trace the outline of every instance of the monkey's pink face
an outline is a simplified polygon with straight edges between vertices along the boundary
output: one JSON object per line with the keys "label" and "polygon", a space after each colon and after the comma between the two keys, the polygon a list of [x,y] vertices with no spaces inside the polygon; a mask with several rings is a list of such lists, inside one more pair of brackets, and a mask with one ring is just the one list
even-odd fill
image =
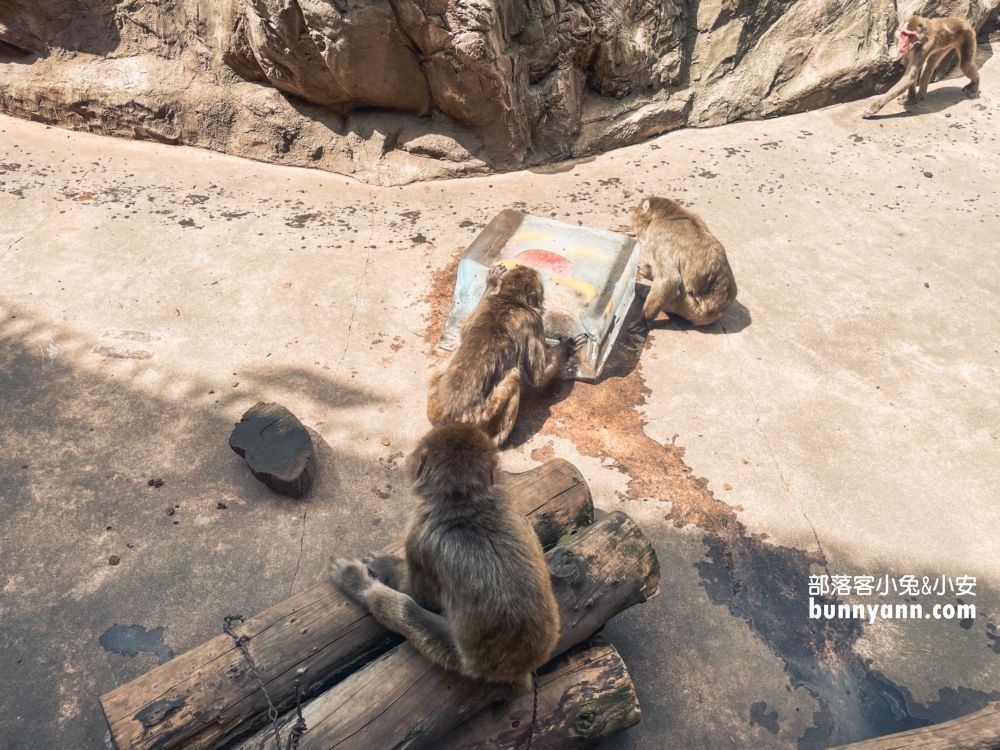
{"label": "monkey's pink face", "polygon": [[918,38],[918,31],[907,28],[900,29],[899,53],[904,53],[908,51],[911,46]]}

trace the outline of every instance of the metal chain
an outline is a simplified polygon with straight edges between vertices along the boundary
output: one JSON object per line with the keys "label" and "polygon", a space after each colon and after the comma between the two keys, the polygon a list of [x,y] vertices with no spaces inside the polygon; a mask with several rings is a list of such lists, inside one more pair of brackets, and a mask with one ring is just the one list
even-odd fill
{"label": "metal chain", "polygon": [[[245,622],[245,618],[241,615],[224,616],[223,631],[233,639],[258,683],[268,705],[268,716],[272,724],[275,741],[275,750],[281,750],[280,724],[278,710],[271,698],[245,643],[250,639],[246,636],[237,636],[232,629],[232,621]],[[302,712],[299,688],[299,677],[295,679],[295,695],[297,719],[289,731],[287,750],[298,750],[300,738],[307,728]]]}

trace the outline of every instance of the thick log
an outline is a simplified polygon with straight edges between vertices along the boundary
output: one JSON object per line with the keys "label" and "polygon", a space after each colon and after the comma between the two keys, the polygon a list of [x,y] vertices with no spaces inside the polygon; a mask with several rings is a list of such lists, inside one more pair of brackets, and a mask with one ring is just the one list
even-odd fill
{"label": "thick log", "polygon": [[[504,695],[507,688],[469,679],[436,666],[416,652],[409,643],[404,643],[353,674],[302,708],[308,731],[301,738],[299,750],[362,750],[435,748],[446,733]],[[586,639],[616,614],[653,596],[659,579],[659,568],[654,549],[633,521],[618,510],[564,540],[546,555],[562,620],[559,640],[554,653],[559,654]],[[260,731],[238,747],[242,750],[277,750],[271,728]],[[293,717],[283,719],[281,733],[285,737]]]}
{"label": "thick log", "polygon": [[[266,722],[267,701],[232,638],[222,634],[100,698],[117,750],[171,750],[175,748],[201,749],[220,747]],[[235,629],[236,634],[249,639],[246,644],[274,702],[281,711],[292,706],[296,676],[304,696],[314,695],[401,641],[398,635],[388,632],[344,596],[329,579],[269,609]],[[593,522],[593,503],[587,484],[573,465],[556,459],[526,473],[502,476],[515,508],[531,520],[544,546],[549,547],[565,534]],[[385,549],[400,554],[402,539]]]}
{"label": "thick log", "polygon": [[942,723],[842,746],[833,750],[905,750],[909,749],[932,750],[1000,750],[1000,702],[995,702],[976,712]]}
{"label": "thick log", "polygon": [[533,691],[527,691],[510,701],[483,710],[445,736],[436,746],[442,750],[521,750],[528,746],[529,728],[531,750],[573,750],[613,736],[638,723],[641,717],[640,705],[631,679],[624,663],[615,648],[599,635],[553,660],[539,670],[537,680],[537,707],[533,729],[532,716],[535,698]]}

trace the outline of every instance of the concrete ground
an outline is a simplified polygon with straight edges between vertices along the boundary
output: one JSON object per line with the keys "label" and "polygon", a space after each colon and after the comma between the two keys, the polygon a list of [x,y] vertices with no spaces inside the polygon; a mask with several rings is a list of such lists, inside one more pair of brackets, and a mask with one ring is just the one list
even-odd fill
{"label": "concrete ground", "polygon": [[[270,166],[183,148],[105,139],[0,117],[0,748],[102,748],[107,741],[98,696],[221,632],[223,615],[256,613],[315,583],[328,556],[379,548],[402,532],[409,502],[397,462],[425,429],[425,383],[442,356],[435,346],[449,303],[457,257],[489,219],[506,206],[596,227],[619,228],[642,194],[672,195],[701,214],[727,248],[740,287],[739,302],[722,322],[702,331],[664,320],[643,343],[626,337],[600,384],[558,384],[526,405],[502,464],[517,471],[558,455],[581,467],[602,510],[625,509],[654,541],[662,565],[661,596],[618,617],[604,631],[630,666],[644,710],[641,724],[606,744],[614,748],[819,748],[952,718],[1000,698],[1000,408],[1000,127],[997,62],[988,61],[979,100],[964,100],[955,80],[937,83],[925,103],[908,113],[893,103],[878,120],[861,121],[863,101],[777,120],[673,133],[633,148],[533,172],[378,190],[329,174]],[[975,618],[865,621],[808,619],[809,575],[939,578],[975,577]],[[314,432],[320,467],[314,490],[301,502],[276,496],[255,480],[226,443],[233,423],[258,400],[282,402]],[[902,604],[901,592],[840,600]],[[908,602],[956,604],[950,590]]]}

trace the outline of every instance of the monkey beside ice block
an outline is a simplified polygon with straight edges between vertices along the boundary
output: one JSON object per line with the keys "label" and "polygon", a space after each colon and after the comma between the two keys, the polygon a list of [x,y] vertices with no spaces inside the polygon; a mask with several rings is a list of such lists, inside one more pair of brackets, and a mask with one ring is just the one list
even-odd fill
{"label": "monkey beside ice block", "polygon": [[901,80],[888,92],[876,100],[863,114],[864,119],[875,115],[891,100],[908,88],[905,104],[913,104],[925,98],[927,88],[937,67],[952,50],[958,51],[960,69],[971,81],[963,89],[969,98],[977,98],[979,89],[979,76],[975,61],[976,49],[976,34],[970,23],[965,18],[955,17],[929,19],[913,14],[899,32],[900,39],[898,47],[906,66]]}
{"label": "monkey beside ice block", "polygon": [[728,312],[737,295],[737,286],[723,246],[711,233],[701,218],[671,199],[659,197],[646,197],[633,211],[633,228],[643,247],[652,257],[652,263],[639,263],[639,273],[653,282],[643,307],[642,317],[631,326],[632,332],[646,332],[660,311],[678,315],[698,326],[713,324]]}
{"label": "monkey beside ice block", "polygon": [[427,417],[434,426],[458,420],[479,426],[500,445],[505,442],[514,425],[519,408],[522,383],[539,388],[549,383],[567,362],[587,341],[584,333],[552,347],[547,347],[543,322],[544,289],[541,277],[535,269],[518,265],[508,270],[501,264],[490,269],[483,298],[462,325],[459,346],[450,359],[445,369],[434,374],[429,385]]}
{"label": "monkey beside ice block", "polygon": [[498,450],[485,433],[474,425],[455,422],[432,429],[421,441],[406,467],[419,502],[411,516],[405,544],[405,560],[384,553],[355,561],[337,560],[333,573],[346,593],[363,606],[384,626],[407,637],[417,651],[446,669],[489,682],[525,684],[529,674],[547,661],[558,639],[560,618],[541,544],[527,519],[511,509],[506,493],[493,482]]}

